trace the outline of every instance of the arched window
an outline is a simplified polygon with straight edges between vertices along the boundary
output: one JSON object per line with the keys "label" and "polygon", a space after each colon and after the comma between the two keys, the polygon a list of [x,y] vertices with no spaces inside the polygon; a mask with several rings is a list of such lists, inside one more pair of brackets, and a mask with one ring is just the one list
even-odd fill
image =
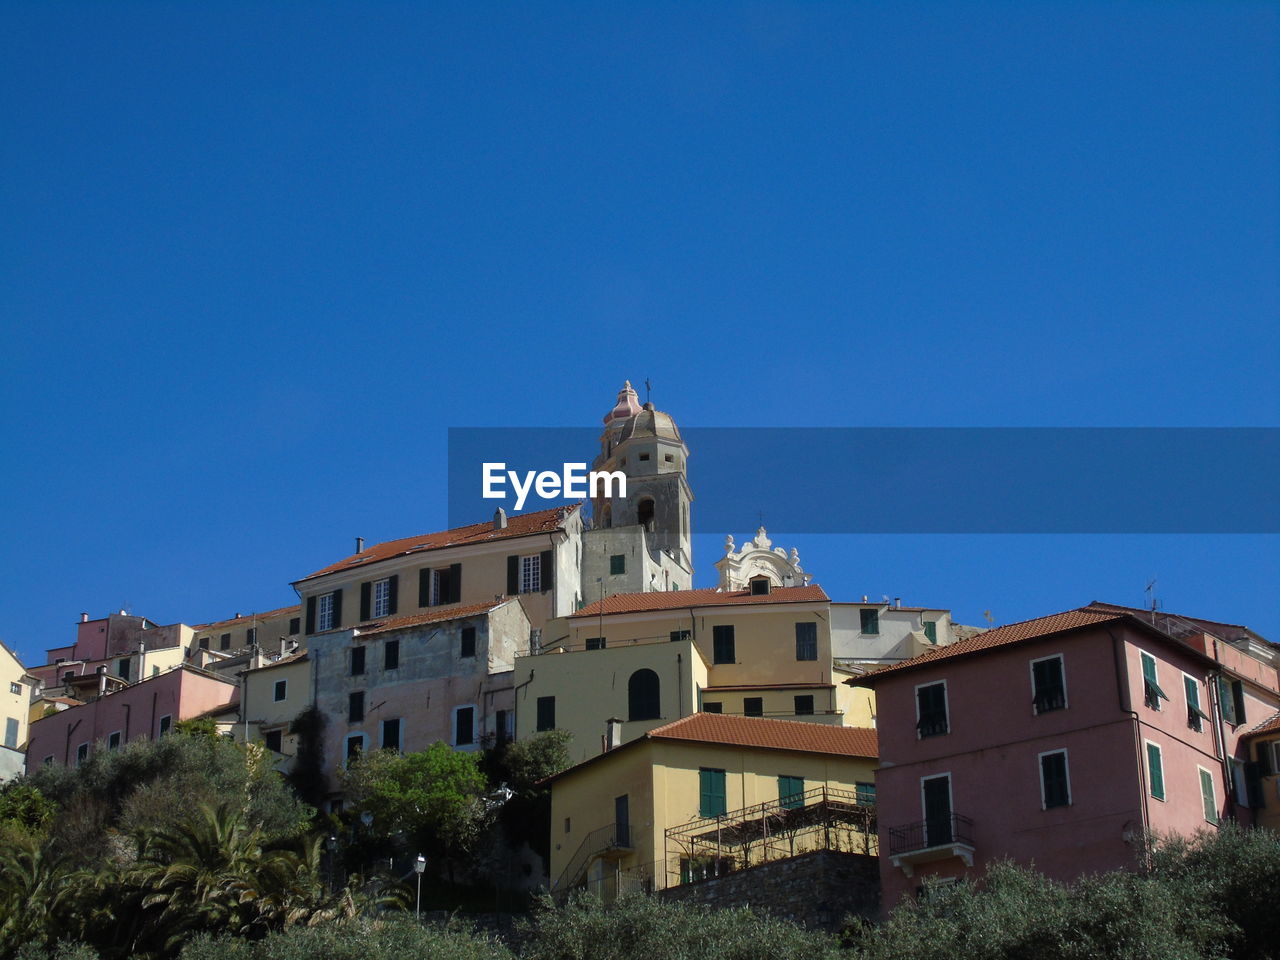
{"label": "arched window", "polygon": [[648,530],[652,530],[655,508],[654,500],[650,498],[645,498],[638,503],[637,510],[637,522]]}
{"label": "arched window", "polygon": [[661,715],[660,700],[660,684],[658,676],[652,669],[639,669],[631,675],[628,685],[629,721],[658,719]]}

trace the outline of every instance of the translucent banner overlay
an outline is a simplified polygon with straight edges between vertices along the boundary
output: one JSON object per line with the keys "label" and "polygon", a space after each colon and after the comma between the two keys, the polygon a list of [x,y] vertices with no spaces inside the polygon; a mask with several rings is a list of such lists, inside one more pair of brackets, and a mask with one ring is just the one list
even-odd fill
{"label": "translucent banner overlay", "polygon": [[[1280,428],[689,428],[680,430],[688,451],[688,481],[695,497],[690,517],[694,533],[724,534],[766,523],[770,530],[797,533],[1280,533]],[[449,428],[448,497],[450,527],[488,519],[499,506],[514,514],[516,497],[507,481],[504,500],[483,498],[483,464],[503,463],[522,477],[547,470],[561,475],[567,462],[590,465],[601,449],[598,428],[498,428]],[[541,498],[531,489],[520,513],[570,502],[563,497]]]}

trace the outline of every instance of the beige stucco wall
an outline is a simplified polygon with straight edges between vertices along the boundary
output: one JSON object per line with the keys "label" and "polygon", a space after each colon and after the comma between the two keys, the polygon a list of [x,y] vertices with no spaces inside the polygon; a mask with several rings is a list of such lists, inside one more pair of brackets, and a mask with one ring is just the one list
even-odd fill
{"label": "beige stucco wall", "polygon": [[[27,741],[32,687],[26,678],[23,665],[6,647],[0,646],[0,745],[15,751],[22,751]],[[16,775],[22,764],[18,762],[18,769],[10,772]],[[4,772],[0,770],[0,779],[4,779]],[[9,763],[6,770],[14,765]]]}
{"label": "beige stucco wall", "polygon": [[[237,740],[248,741],[261,741],[265,733],[276,730],[281,731],[282,749],[277,761],[285,768],[296,754],[297,738],[288,732],[289,724],[312,703],[312,675],[310,658],[304,657],[278,664],[272,664],[244,673],[242,691],[243,712],[233,732]],[[278,681],[285,681],[285,698],[279,701],[275,700],[275,688]]]}

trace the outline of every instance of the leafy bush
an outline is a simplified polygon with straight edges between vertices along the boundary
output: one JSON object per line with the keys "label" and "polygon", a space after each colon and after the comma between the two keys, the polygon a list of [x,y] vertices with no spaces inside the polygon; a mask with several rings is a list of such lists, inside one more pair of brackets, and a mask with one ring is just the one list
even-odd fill
{"label": "leafy bush", "polygon": [[463,930],[420,925],[409,919],[365,919],[332,923],[316,927],[296,927],[270,934],[262,940],[250,941],[226,937],[214,938],[206,936],[194,939],[181,951],[180,960],[419,960],[515,960],[509,950],[494,939]]}
{"label": "leafy bush", "polygon": [[628,896],[605,908],[595,897],[580,895],[559,908],[545,898],[530,923],[522,928],[524,960],[727,960],[817,960],[836,956],[834,940],[827,935],[811,932],[791,923],[755,913],[747,909],[718,910],[682,903],[669,903],[647,895]]}

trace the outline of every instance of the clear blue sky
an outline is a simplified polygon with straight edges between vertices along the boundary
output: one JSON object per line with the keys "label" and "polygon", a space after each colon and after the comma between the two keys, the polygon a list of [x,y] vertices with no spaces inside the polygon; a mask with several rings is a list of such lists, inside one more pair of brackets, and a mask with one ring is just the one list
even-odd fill
{"label": "clear blue sky", "polygon": [[[354,535],[380,540],[442,527],[447,426],[598,424],[623,378],[652,378],[657,403],[687,425],[1280,425],[1280,16],[1274,3],[1074,3],[285,4],[7,3],[0,7],[0,450],[0,637],[30,658],[71,638],[76,616],[126,606],[159,622],[208,620],[292,602],[289,581],[349,552]],[[889,595],[1003,623],[1097,599],[1139,603],[1151,575],[1167,608],[1248,623],[1280,640],[1280,552],[1276,537],[802,537],[803,561],[834,596]],[[698,540],[700,580],[710,582],[721,536]],[[744,506],[738,539],[755,527],[755,507]]]}

